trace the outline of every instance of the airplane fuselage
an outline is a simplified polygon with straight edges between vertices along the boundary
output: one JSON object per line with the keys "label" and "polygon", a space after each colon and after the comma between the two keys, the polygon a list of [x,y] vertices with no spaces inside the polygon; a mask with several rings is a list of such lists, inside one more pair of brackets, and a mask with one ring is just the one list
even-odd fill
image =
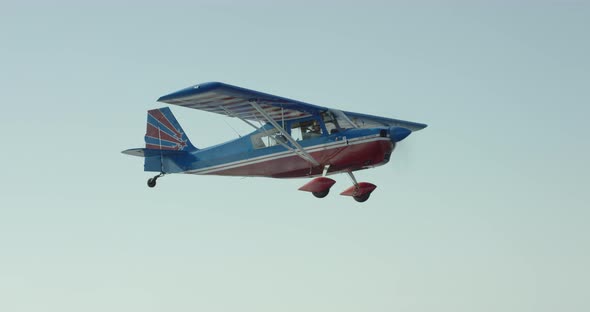
{"label": "airplane fuselage", "polygon": [[[320,165],[314,165],[282,145],[267,146],[256,148],[252,138],[258,133],[265,132],[260,130],[251,134],[222,144],[192,152],[187,155],[182,155],[165,157],[162,164],[159,157],[151,157],[146,160],[145,170],[160,172],[163,164],[166,172],[204,175],[249,176],[283,178],[308,177],[322,175],[326,169],[326,174],[336,173],[346,171],[354,171],[382,165],[388,162],[396,142],[391,138],[387,128],[354,128],[305,140],[297,141],[305,151],[317,161]],[[286,142],[287,146],[291,147],[291,143]]]}

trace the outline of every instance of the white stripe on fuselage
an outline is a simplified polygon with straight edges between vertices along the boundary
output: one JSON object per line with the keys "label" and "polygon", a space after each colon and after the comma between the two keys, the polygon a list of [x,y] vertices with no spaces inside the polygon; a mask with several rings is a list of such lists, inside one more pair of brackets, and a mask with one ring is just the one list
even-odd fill
{"label": "white stripe on fuselage", "polygon": [[[183,173],[190,174],[207,174],[224,170],[232,169],[268,161],[294,156],[294,152],[290,151],[284,151],[277,153],[231,162],[199,169],[186,171]],[[390,139],[386,137],[382,137],[378,135],[372,135],[363,137],[355,138],[348,140],[343,139],[343,140],[331,142],[326,144],[316,145],[308,148],[304,148],[305,152],[311,153],[333,149],[341,147],[377,141],[389,141]]]}

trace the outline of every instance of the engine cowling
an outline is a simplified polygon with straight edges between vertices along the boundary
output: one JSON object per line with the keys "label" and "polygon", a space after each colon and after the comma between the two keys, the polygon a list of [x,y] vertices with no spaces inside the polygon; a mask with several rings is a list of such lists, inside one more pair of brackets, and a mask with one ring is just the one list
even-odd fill
{"label": "engine cowling", "polygon": [[390,127],[389,130],[389,135],[393,143],[401,141],[411,134],[413,132],[412,131],[406,128],[400,127]]}

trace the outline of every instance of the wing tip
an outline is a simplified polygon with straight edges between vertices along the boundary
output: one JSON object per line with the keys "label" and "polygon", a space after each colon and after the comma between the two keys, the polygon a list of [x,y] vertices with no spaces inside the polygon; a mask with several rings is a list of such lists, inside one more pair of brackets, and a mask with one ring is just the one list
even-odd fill
{"label": "wing tip", "polygon": [[417,125],[417,129],[414,131],[418,131],[426,128],[429,126],[426,124],[420,123],[416,123]]}
{"label": "wing tip", "polygon": [[205,92],[210,91],[225,85],[224,83],[220,82],[212,81],[214,82],[207,82],[194,85],[162,96],[157,99],[158,102],[162,102],[167,103],[173,100]]}

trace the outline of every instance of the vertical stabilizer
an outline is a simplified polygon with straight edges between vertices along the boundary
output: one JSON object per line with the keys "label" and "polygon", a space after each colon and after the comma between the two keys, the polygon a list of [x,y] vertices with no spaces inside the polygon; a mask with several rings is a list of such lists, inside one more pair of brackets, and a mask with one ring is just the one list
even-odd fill
{"label": "vertical stabilizer", "polygon": [[145,138],[146,148],[149,149],[162,150],[185,151],[198,150],[192,144],[184,132],[184,131],[168,107],[158,109],[150,110],[149,109],[147,119],[147,126]]}

